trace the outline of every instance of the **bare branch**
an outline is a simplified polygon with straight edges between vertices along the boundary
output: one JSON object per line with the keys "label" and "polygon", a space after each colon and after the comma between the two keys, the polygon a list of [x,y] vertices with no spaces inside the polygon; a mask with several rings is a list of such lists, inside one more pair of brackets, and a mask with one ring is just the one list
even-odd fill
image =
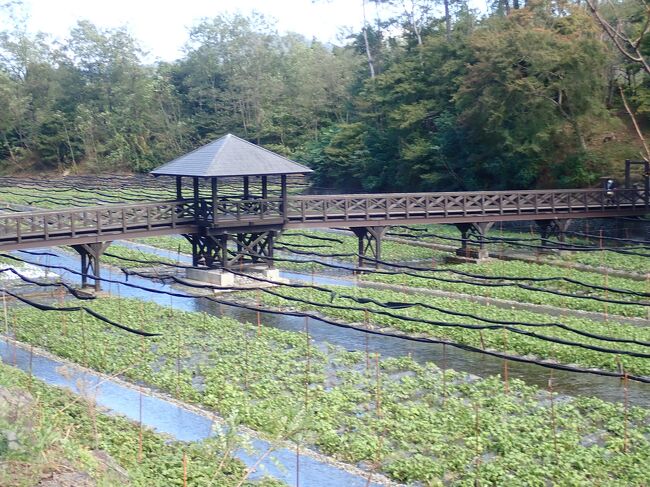
{"label": "bare branch", "polygon": [[640,50],[640,43],[643,37],[648,30],[650,21],[650,14],[645,26],[639,39],[634,42],[611,25],[600,13],[592,0],[585,0],[591,12],[602,28],[612,41],[621,54],[630,60],[641,65],[646,73],[650,75],[650,65],[643,55]]}
{"label": "bare branch", "polygon": [[625,108],[627,112],[631,119],[637,134],[643,146],[645,153],[643,157],[646,161],[650,160],[650,151],[647,144],[634,115],[629,106],[626,99],[622,86],[619,86],[619,91]]}

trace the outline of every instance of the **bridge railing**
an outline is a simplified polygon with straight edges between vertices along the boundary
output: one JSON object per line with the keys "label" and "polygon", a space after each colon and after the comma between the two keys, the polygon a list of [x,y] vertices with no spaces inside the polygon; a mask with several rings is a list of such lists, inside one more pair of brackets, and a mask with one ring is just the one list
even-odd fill
{"label": "bridge railing", "polygon": [[200,210],[198,216],[199,220],[211,224],[218,224],[247,223],[254,222],[263,223],[271,221],[277,222],[283,218],[281,198],[253,198],[246,200],[222,199],[217,201],[217,207],[215,213],[213,202],[208,199],[204,199],[200,200]]}
{"label": "bridge railing", "polygon": [[45,241],[57,239],[74,238],[87,235],[101,235],[109,233],[126,233],[130,231],[149,230],[164,228],[175,228],[179,225],[195,222],[195,209],[193,201],[185,201],[172,201],[140,204],[118,205],[108,205],[58,210],[26,212],[0,215],[0,243],[21,243],[25,241]]}
{"label": "bridge railing", "polygon": [[644,190],[628,189],[615,190],[612,195],[603,190],[588,190],[533,190],[527,191],[463,192],[397,194],[371,194],[315,196],[295,196],[289,198],[287,215],[289,222],[304,222],[370,220],[507,215],[520,215],[588,213],[648,208],[648,202]]}

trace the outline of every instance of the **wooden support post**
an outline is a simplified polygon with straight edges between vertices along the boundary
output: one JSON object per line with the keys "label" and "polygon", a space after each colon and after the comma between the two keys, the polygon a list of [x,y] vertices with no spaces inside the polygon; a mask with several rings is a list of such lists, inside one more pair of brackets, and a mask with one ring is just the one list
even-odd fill
{"label": "wooden support post", "polygon": [[535,222],[539,230],[541,241],[541,247],[548,247],[548,240],[551,234],[551,226],[552,220],[538,220]]}
{"label": "wooden support post", "polygon": [[87,253],[83,252],[78,252],[80,253],[81,263],[81,273],[82,271],[81,280],[81,284],[82,288],[86,287],[88,283],[88,279],[87,272],[89,266],[87,261],[88,259]]}
{"label": "wooden support post", "polygon": [[249,176],[244,176],[243,179],[243,198],[244,200],[248,200],[250,195],[249,184]]}
{"label": "wooden support post", "polygon": [[369,227],[353,227],[351,229],[358,239],[358,267],[363,268],[366,264],[368,260],[366,257],[370,254],[373,260],[369,263],[377,269],[379,266],[379,262],[381,260],[382,240],[389,227],[385,226],[371,226]]}
{"label": "wooden support post", "polygon": [[268,259],[266,259],[267,267],[271,270],[274,266],[274,245],[276,234],[276,232],[269,232],[267,243],[267,255]]}
{"label": "wooden support post", "polygon": [[559,242],[565,242],[566,233],[573,219],[556,219],[548,220],[537,220],[536,224],[540,232],[541,242],[542,247],[548,247],[549,243],[548,240],[553,236],[557,237]]}
{"label": "wooden support post", "polygon": [[281,177],[281,213],[285,222],[287,219],[287,209],[288,211],[287,202],[288,198],[287,189],[287,178],[286,174],[282,174]]}
{"label": "wooden support post", "polygon": [[218,192],[217,177],[213,177],[211,180],[211,190],[212,204],[212,208],[213,216],[212,220],[216,225],[218,218]]}
{"label": "wooden support post", "polygon": [[461,233],[461,246],[459,250],[464,255],[468,248],[470,228],[471,228],[471,224],[467,223],[460,223],[455,225]]}
{"label": "wooden support post", "polygon": [[268,177],[265,175],[261,177],[262,185],[262,197],[263,199],[267,199],[268,195]]}
{"label": "wooden support post", "polygon": [[199,195],[199,178],[194,176],[193,181],[193,192],[194,210],[194,214],[196,219],[198,220],[200,214],[199,203],[200,200]]}
{"label": "wooden support post", "polygon": [[73,245],[72,248],[80,254],[81,258],[82,287],[86,287],[88,284],[88,275],[94,276],[94,287],[95,291],[101,291],[101,275],[100,258],[112,242],[108,241],[109,242],[91,243],[87,244]]}
{"label": "wooden support post", "polygon": [[566,234],[572,222],[572,219],[562,219],[556,221],[557,231],[557,237],[560,242],[564,243],[566,239]]}
{"label": "wooden support post", "polygon": [[193,238],[189,241],[191,241],[192,249],[192,263],[193,267],[198,267],[199,263],[199,257],[197,240],[198,236],[192,236]]}
{"label": "wooden support post", "polygon": [[[456,254],[460,257],[482,259],[488,257],[488,253],[485,247],[485,238],[495,222],[478,222],[476,223],[459,223],[455,225],[461,233],[461,247],[456,250]],[[477,239],[479,245],[478,249],[471,249],[469,244],[470,242],[470,235],[474,235]]]}
{"label": "wooden support post", "polygon": [[218,241],[219,243],[219,252],[220,264],[221,268],[228,268],[228,248],[229,234],[224,234],[219,237]]}
{"label": "wooden support post", "polygon": [[182,194],[182,176],[176,176],[176,198],[177,200],[181,200],[183,199]]}

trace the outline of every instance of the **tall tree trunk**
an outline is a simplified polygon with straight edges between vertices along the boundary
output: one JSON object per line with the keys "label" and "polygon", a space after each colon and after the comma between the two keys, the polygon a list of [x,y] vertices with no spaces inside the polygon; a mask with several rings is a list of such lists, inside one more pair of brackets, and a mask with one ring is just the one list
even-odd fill
{"label": "tall tree trunk", "polygon": [[[410,23],[414,33],[416,36],[419,47],[423,45],[420,29],[418,26],[415,16],[415,4],[414,0],[411,1],[411,8],[409,9],[407,8],[406,1],[402,0],[402,5],[405,12],[408,17]],[[445,0],[445,4],[447,4],[448,0]],[[447,12],[447,6],[446,9]]]}
{"label": "tall tree trunk", "polygon": [[446,36],[446,40],[450,42],[451,34],[451,23],[450,10],[450,6],[449,4],[450,0],[444,0],[444,8],[445,20]]}
{"label": "tall tree trunk", "polygon": [[366,0],[362,0],[363,20],[363,29],[362,29],[365,46],[369,68],[370,74],[371,79],[374,79],[375,75],[375,70],[374,63],[369,43],[367,32],[366,4]]}

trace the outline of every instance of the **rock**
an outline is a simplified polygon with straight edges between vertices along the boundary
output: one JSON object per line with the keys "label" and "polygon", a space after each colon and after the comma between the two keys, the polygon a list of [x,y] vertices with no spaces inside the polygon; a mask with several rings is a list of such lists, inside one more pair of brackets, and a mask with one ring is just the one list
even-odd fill
{"label": "rock", "polygon": [[33,429],[33,420],[30,411],[34,401],[33,397],[26,391],[4,387],[0,387],[0,417],[4,423],[15,427],[12,429],[6,429],[0,430],[0,444],[2,450],[18,450],[20,447],[20,439],[16,429],[17,427],[21,431],[21,435],[29,435]]}
{"label": "rock", "polygon": [[25,411],[30,408],[34,401],[30,393],[26,391],[4,387],[0,387],[0,414],[1,414],[8,419],[12,419],[15,421],[21,411]]}

